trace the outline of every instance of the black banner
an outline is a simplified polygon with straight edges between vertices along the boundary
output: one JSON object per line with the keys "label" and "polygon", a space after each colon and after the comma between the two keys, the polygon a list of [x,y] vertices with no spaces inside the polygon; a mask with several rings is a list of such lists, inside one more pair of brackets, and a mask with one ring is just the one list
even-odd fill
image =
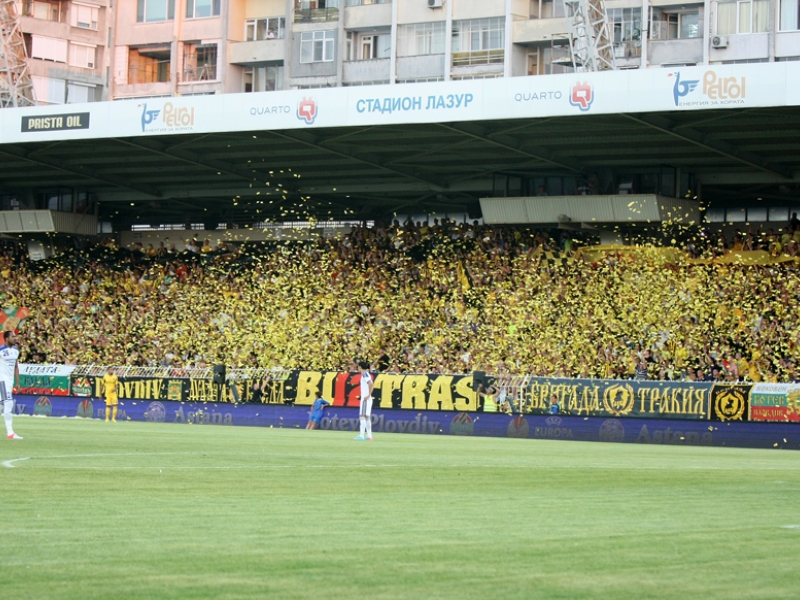
{"label": "black banner", "polygon": [[690,383],[666,381],[652,381],[542,378],[534,377],[530,381],[525,398],[528,413],[537,414],[546,414],[550,412],[553,396],[559,405],[559,414],[577,416],[659,418],[698,420],[709,419],[709,407],[712,383]]}
{"label": "black banner", "polygon": [[[284,390],[284,381],[267,378],[263,380],[248,379],[230,380],[223,384],[216,384],[210,379],[202,379],[183,377],[119,377],[118,392],[119,399],[136,400],[165,400],[199,402],[255,402],[281,404],[285,403]],[[102,376],[71,376],[70,381],[72,396],[102,398],[101,390]]]}
{"label": "black banner", "polygon": [[712,420],[729,421],[748,421],[750,395],[753,385],[727,384],[714,384],[711,394],[711,411],[710,415]]}
{"label": "black banner", "polygon": [[[747,420],[750,393],[753,386],[687,382],[545,378],[531,377],[524,388],[506,389],[506,398],[511,401],[516,412],[521,403],[523,412],[536,415],[550,415],[553,396],[559,406],[559,414],[566,416],[661,418],[665,419],[743,421]],[[118,394],[120,400],[206,402],[256,402],[260,403],[310,405],[320,395],[337,406],[358,407],[360,399],[360,373],[329,371],[288,371],[276,377],[229,380],[224,384],[216,384],[211,380],[185,377],[119,377]],[[373,408],[398,410],[479,412],[497,410],[495,402],[486,402],[475,394],[472,375],[379,373],[374,377]],[[102,376],[71,375],[70,390],[73,396],[100,398]],[[502,378],[489,377],[489,383],[500,391],[504,386]]]}

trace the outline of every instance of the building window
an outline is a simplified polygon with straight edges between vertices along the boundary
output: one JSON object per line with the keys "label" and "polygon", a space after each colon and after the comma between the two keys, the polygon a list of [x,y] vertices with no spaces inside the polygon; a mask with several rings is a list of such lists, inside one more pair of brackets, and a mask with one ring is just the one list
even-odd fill
{"label": "building window", "polygon": [[440,54],[445,54],[445,21],[422,23],[398,26],[398,56],[414,56]]}
{"label": "building window", "polygon": [[691,11],[669,12],[654,8],[652,11],[652,19],[650,29],[650,39],[657,40],[680,39],[695,38],[700,37],[700,28],[699,11],[695,10]]}
{"label": "building window", "polygon": [[759,33],[768,31],[769,0],[737,0],[733,1],[720,1],[717,5],[717,22],[716,33],[720,35],[751,33]]}
{"label": "building window", "polygon": [[174,19],[175,0],[137,0],[137,22],[157,22],[170,20]]}
{"label": "building window", "polygon": [[543,46],[530,48],[528,55],[528,75],[544,75],[566,73],[574,72],[569,47],[566,43],[561,45]]}
{"label": "building window", "polygon": [[94,46],[72,43],[69,44],[69,64],[72,66],[90,69],[94,69],[95,65],[96,46]]}
{"label": "building window", "polygon": [[35,35],[31,36],[32,41],[31,46],[31,58],[51,61],[61,63],[67,63],[67,41],[63,39],[59,39]]}
{"label": "building window", "polygon": [[637,57],[641,55],[641,8],[620,8],[607,10],[609,25],[610,23],[613,33],[613,44],[615,56],[617,58]]}
{"label": "building window", "polygon": [[391,37],[390,33],[368,34],[359,34],[355,32],[347,32],[346,49],[346,55],[348,59],[353,61],[389,58],[391,54]]}
{"label": "building window", "polygon": [[314,10],[335,8],[339,8],[339,0],[295,0],[295,10]]}
{"label": "building window", "polygon": [[780,31],[795,31],[800,30],[800,0],[781,0],[780,7]]}
{"label": "building window", "polygon": [[94,102],[96,87],[73,82],[67,82],[67,88],[66,103],[70,104]]}
{"label": "building window", "polygon": [[217,44],[186,44],[184,50],[184,61],[183,82],[198,81],[212,81],[217,79]]}
{"label": "building window", "polygon": [[246,21],[246,26],[245,37],[246,41],[258,41],[272,39],[283,39],[285,36],[285,17],[273,17],[271,18],[266,18],[250,19]]}
{"label": "building window", "polygon": [[33,84],[36,97],[38,103],[49,104],[62,104],[65,102],[66,88],[66,81],[62,79],[58,79],[46,77],[34,76],[32,74],[31,79]]}
{"label": "building window", "polygon": [[453,21],[452,47],[453,53],[453,66],[503,63],[504,57],[505,18],[494,18],[459,21]]}
{"label": "building window", "polygon": [[97,30],[98,28],[99,7],[73,3],[70,17],[70,24],[74,27]]}
{"label": "building window", "polygon": [[32,17],[38,19],[56,22],[60,22],[64,15],[65,9],[62,9],[61,2],[53,2],[35,0],[25,2],[22,12],[23,15]]}
{"label": "building window", "polygon": [[201,18],[206,18],[220,15],[220,0],[186,0],[186,19]]}
{"label": "building window", "polygon": [[306,22],[304,23],[315,22],[336,21],[339,17],[339,4],[340,0],[295,0],[294,22]]}
{"label": "building window", "polygon": [[346,0],[346,6],[356,6],[365,5],[380,4],[391,3],[391,0]]}
{"label": "building window", "polygon": [[334,60],[334,48],[335,30],[320,31],[304,32],[301,35],[301,52],[300,63],[331,62]]}
{"label": "building window", "polygon": [[246,68],[244,71],[244,92],[256,92],[275,91],[283,89],[284,66],[267,66],[265,67],[258,67]]}
{"label": "building window", "polygon": [[164,82],[170,82],[171,49],[169,45],[159,46],[141,47],[137,48],[131,47],[128,54],[128,84],[134,84]]}
{"label": "building window", "polygon": [[557,18],[565,16],[564,9],[564,5],[562,0],[531,0],[530,5],[530,19]]}

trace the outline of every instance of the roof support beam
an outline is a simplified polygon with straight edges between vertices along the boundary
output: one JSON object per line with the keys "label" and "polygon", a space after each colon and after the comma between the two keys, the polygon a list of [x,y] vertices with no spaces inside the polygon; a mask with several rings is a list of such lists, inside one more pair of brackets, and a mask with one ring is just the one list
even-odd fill
{"label": "roof support beam", "polygon": [[118,187],[129,189],[154,198],[161,198],[161,192],[154,187],[143,184],[134,184],[127,180],[106,174],[102,174],[92,169],[78,165],[74,168],[67,166],[64,162],[56,160],[49,160],[41,157],[35,158],[30,153],[11,145],[3,145],[1,155],[23,160],[30,163],[57,170]]}
{"label": "roof support beam", "polygon": [[679,127],[667,118],[657,115],[640,115],[622,114],[627,118],[680,139],[691,143],[764,172],[775,174],[785,179],[791,179],[792,175],[789,171],[775,166],[770,166],[763,157],[738,148],[733,145],[702,133],[689,127]]}
{"label": "roof support beam", "polygon": [[270,131],[271,135],[287,139],[339,156],[349,158],[392,173],[401,175],[407,178],[418,180],[434,186],[435,191],[443,191],[447,188],[444,183],[439,181],[420,176],[419,174],[399,167],[389,167],[387,162],[382,162],[374,157],[355,152],[334,149],[326,146],[325,140],[306,132]]}
{"label": "roof support beam", "polygon": [[149,141],[145,142],[138,141],[136,142],[123,138],[114,138],[118,142],[131,146],[156,154],[181,161],[207,170],[211,170],[217,173],[223,173],[251,182],[260,180],[256,173],[245,173],[225,162],[216,160],[201,159],[199,156],[191,152],[167,147],[158,142]]}
{"label": "roof support beam", "polygon": [[494,134],[486,128],[479,125],[466,123],[450,124],[440,124],[439,127],[458,132],[471,137],[514,152],[518,154],[544,162],[578,173],[583,172],[583,166],[575,160],[557,155],[553,151],[546,148],[529,148],[514,137],[501,134]]}

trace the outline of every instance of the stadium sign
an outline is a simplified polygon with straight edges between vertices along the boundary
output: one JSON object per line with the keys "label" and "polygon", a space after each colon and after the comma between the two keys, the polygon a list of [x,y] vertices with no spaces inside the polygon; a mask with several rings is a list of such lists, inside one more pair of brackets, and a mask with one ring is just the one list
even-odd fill
{"label": "stadium sign", "polygon": [[597,114],[619,114],[755,107],[800,106],[795,84],[800,78],[800,63],[788,61],[758,64],[739,64],[585,73],[490,79],[315,89],[313,97],[305,90],[181,97],[161,100],[89,103],[81,106],[81,112],[52,115],[52,106],[11,108],[0,111],[0,139],[3,144],[29,140],[31,132],[37,132],[37,140],[132,137],[188,133],[247,132],[261,129],[278,130],[325,127],[341,127],[542,118]]}
{"label": "stadium sign", "polygon": [[90,112],[81,112],[79,113],[74,113],[54,115],[23,116],[21,120],[21,133],[57,131],[83,129],[89,129],[90,123]]}

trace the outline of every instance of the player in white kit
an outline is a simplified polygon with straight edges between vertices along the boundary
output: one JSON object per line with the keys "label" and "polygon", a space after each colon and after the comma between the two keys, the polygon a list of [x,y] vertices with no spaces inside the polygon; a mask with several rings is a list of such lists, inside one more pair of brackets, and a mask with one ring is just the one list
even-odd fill
{"label": "player in white kit", "polygon": [[359,440],[372,440],[371,418],[373,382],[371,374],[369,372],[369,362],[362,362],[358,364],[361,369],[360,392],[360,434],[354,439]]}
{"label": "player in white kit", "polygon": [[19,384],[19,369],[18,364],[19,350],[15,347],[17,343],[17,336],[14,331],[3,331],[3,343],[0,347],[0,401],[3,405],[3,413],[8,439],[22,440],[22,438],[13,431],[12,423],[14,403],[12,392],[14,386]]}

